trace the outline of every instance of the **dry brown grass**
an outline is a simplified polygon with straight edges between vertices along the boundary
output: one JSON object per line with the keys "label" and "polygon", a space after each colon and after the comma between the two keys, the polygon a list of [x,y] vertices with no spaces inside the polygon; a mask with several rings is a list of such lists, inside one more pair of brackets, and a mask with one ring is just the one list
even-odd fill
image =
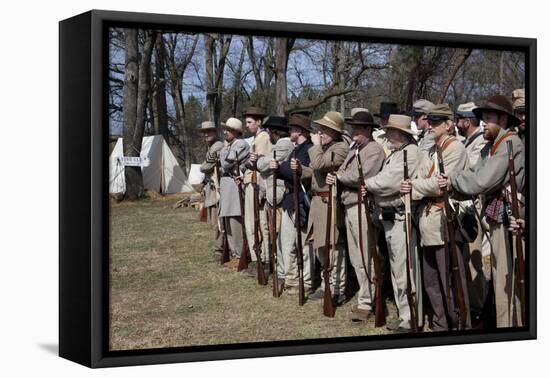
{"label": "dry brown grass", "polygon": [[[349,312],[354,299],[337,309],[335,318],[329,319],[322,315],[321,302],[308,301],[303,307],[298,306],[296,297],[284,295],[280,298],[273,298],[270,286],[260,287],[253,278],[211,262],[213,247],[208,226],[197,221],[198,213],[190,208],[171,209],[173,204],[182,196],[172,196],[133,202],[123,202],[112,204],[111,211],[111,314],[110,345],[112,350],[119,350],[199,345],[369,335],[388,333],[384,328],[375,329],[372,323],[358,324],[349,321]],[[389,322],[395,317],[395,307],[388,301],[390,311]]]}

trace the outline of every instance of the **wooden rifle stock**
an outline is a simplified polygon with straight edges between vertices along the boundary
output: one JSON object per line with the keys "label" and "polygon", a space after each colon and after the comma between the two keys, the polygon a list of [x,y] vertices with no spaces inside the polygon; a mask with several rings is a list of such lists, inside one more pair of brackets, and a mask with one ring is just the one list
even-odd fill
{"label": "wooden rifle stock", "polygon": [[207,207],[205,206],[205,202],[203,201],[201,205],[201,208],[199,212],[199,221],[205,223],[203,222],[207,222]]}
{"label": "wooden rifle stock", "polygon": [[[278,264],[277,257],[277,220],[276,209],[277,197],[276,193],[277,187],[276,183],[277,177],[277,171],[273,170],[272,174],[273,178],[273,186],[272,191],[273,195],[272,218],[272,223],[271,244],[273,267],[273,296],[278,298],[281,294],[279,288],[279,284],[277,268]],[[273,151],[273,160],[276,160],[276,151]]]}
{"label": "wooden rifle stock", "polygon": [[[519,294],[521,318],[522,327],[526,325],[525,293],[525,264],[523,247],[521,235],[511,236],[515,242],[517,269],[516,277],[518,286]],[[518,197],[515,167],[513,157],[513,147],[511,141],[507,141],[510,182],[512,209],[512,214],[517,221],[520,218]]]}
{"label": "wooden rifle stock", "polygon": [[[267,278],[264,269],[261,253],[261,244],[259,236],[259,226],[260,222],[259,209],[259,189],[257,181],[257,165],[256,160],[253,164],[251,182],[253,189],[253,199],[254,233],[254,244],[253,248],[257,259],[257,276],[258,284],[263,285],[267,285]],[[255,145],[252,145],[252,150],[254,154],[255,151]]]}
{"label": "wooden rifle stock", "polygon": [[364,206],[365,215],[367,226],[367,236],[368,244],[373,252],[372,259],[373,257],[375,276],[374,280],[375,286],[375,327],[381,327],[386,324],[384,298],[383,297],[383,272],[381,268],[381,263],[378,249],[376,232],[369,210],[368,201],[368,197],[363,198],[361,189],[365,182],[359,148],[356,151],[356,156],[358,165],[359,181],[358,196],[359,238],[360,250],[363,266],[367,275],[369,282],[371,282],[365,262],[363,253],[362,220],[361,211]]}
{"label": "wooden rifle stock", "polygon": [[[409,306],[411,319],[411,328],[414,332],[418,332],[418,324],[416,295],[416,291],[413,285],[414,276],[413,275],[413,269],[414,247],[412,231],[412,223],[411,200],[410,193],[404,195],[405,199],[405,223],[407,264],[406,275],[407,285],[406,294]],[[407,150],[403,149],[404,167],[404,180],[409,180],[407,156]]]}
{"label": "wooden rifle stock", "polygon": [[[324,286],[325,286],[324,290],[323,311],[325,316],[333,318],[335,314],[335,310],[332,301],[332,294],[330,288],[330,273],[331,269],[330,258],[330,254],[333,247],[334,240],[330,239],[334,236],[333,234],[332,223],[336,223],[336,219],[333,216],[333,207],[336,203],[333,203],[334,191],[333,185],[329,185],[329,197],[327,209],[326,230],[324,267],[323,272]],[[331,152],[331,162],[334,162],[334,152]]]}
{"label": "wooden rifle stock", "polygon": [[[451,261],[451,279],[452,285],[451,289],[458,304],[458,320],[457,325],[459,330],[465,330],[468,317],[468,311],[465,300],[464,284],[459,268],[459,256],[454,232],[455,228],[455,219],[454,212],[450,204],[447,189],[441,189],[445,207],[444,209],[445,223],[445,227],[448,240],[445,244],[446,255],[450,257]],[[441,148],[437,144],[436,149],[439,171],[441,174],[445,174],[445,171]],[[451,292],[448,288],[447,296],[448,310],[449,315],[455,312],[451,307],[452,303],[450,302]],[[449,322],[449,327],[452,325]]]}
{"label": "wooden rifle stock", "polygon": [[[220,264],[222,265],[230,260],[230,256],[229,245],[226,228],[225,217],[219,217],[219,202],[218,200],[218,219],[220,231],[223,235],[223,240],[222,255],[220,260]],[[217,175],[218,188],[220,188],[220,182],[221,178],[219,172],[219,159],[216,163],[215,167],[216,177]]]}
{"label": "wooden rifle stock", "polygon": [[[246,230],[244,216],[245,218],[244,205],[244,191],[242,182],[238,184],[238,192],[240,207],[241,214],[240,221],[241,225],[242,233],[243,244],[238,264],[237,271],[248,269],[248,264],[251,260],[249,247]],[[240,171],[237,164],[237,176],[240,176]]]}
{"label": "wooden rifle stock", "polygon": [[[304,276],[303,274],[304,262],[302,245],[301,228],[300,203],[299,195],[300,185],[300,179],[299,175],[297,171],[293,171],[293,190],[294,208],[295,212],[294,213],[296,236],[296,253],[298,270],[299,280],[298,300],[300,306],[304,305],[305,301],[304,284]],[[296,148],[293,153],[293,158],[296,162]]]}

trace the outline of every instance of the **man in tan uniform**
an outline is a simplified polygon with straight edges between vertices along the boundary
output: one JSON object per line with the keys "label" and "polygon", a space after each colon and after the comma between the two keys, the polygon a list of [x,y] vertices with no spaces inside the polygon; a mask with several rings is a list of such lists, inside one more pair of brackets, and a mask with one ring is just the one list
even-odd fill
{"label": "man in tan uniform", "polygon": [[[264,119],[263,126],[268,129],[270,140],[272,144],[272,153],[264,155],[251,154],[250,160],[254,162],[257,158],[257,167],[265,184],[266,192],[266,199],[270,206],[271,210],[269,220],[272,221],[273,212],[277,212],[277,229],[281,220],[281,212],[279,206],[283,199],[285,192],[285,188],[284,181],[278,177],[275,181],[275,186],[276,198],[273,197],[274,181],[273,173],[277,173],[280,163],[289,159],[291,154],[294,149],[294,145],[291,141],[289,135],[289,129],[286,118],[278,116],[269,116]],[[278,274],[279,292],[280,294],[284,288],[285,270],[285,263],[280,246],[280,242],[278,234],[278,230],[275,230],[275,237],[278,238],[277,245],[277,250],[273,252],[277,254],[277,266],[273,268],[273,274]]]}
{"label": "man in tan uniform", "polygon": [[[376,246],[368,240],[368,233],[376,230],[368,230],[364,205],[360,208],[362,229],[359,229],[359,213],[358,194],[361,183],[358,168],[358,156],[360,157],[363,175],[364,179],[378,174],[386,157],[383,147],[372,139],[372,132],[374,127],[378,127],[370,113],[364,111],[354,112],[352,117],[347,123],[353,127],[352,134],[353,144],[346,158],[335,175],[328,173],[326,181],[330,186],[338,180],[341,190],[340,199],[345,208],[345,222],[347,233],[348,253],[359,284],[358,303],[352,306],[351,315],[351,321],[367,321],[374,312],[375,294],[375,285],[374,254],[373,250]],[[362,246],[360,246],[360,236],[362,240]]]}
{"label": "man in tan uniform", "polygon": [[218,202],[219,198],[218,187],[218,176],[215,168],[219,160],[219,153],[223,147],[223,143],[218,138],[218,129],[212,121],[201,122],[200,131],[208,147],[205,160],[200,167],[200,171],[205,174],[205,187],[204,185],[205,200],[204,204],[207,210],[208,221],[212,228],[215,247],[213,258],[215,262],[219,262],[222,256],[223,244],[223,237],[220,226],[218,223]]}
{"label": "man in tan uniform", "polygon": [[485,122],[484,137],[488,142],[486,146],[487,151],[476,166],[461,172],[454,172],[447,176],[440,176],[440,185],[447,185],[452,190],[469,196],[483,195],[483,219],[489,231],[492,248],[491,255],[493,285],[495,294],[497,327],[510,327],[521,325],[521,320],[519,314],[520,309],[514,270],[515,258],[515,253],[509,240],[506,215],[509,202],[509,175],[507,141],[512,142],[513,158],[516,174],[516,181],[520,202],[523,202],[522,193],[525,187],[524,146],[514,127],[519,125],[521,121],[513,114],[512,102],[504,96],[497,95],[489,98],[484,106],[474,109],[474,114]]}
{"label": "man in tan uniform", "polygon": [[[308,222],[307,241],[312,242],[315,255],[323,266],[325,259],[325,245],[327,214],[329,195],[329,186],[325,183],[328,172],[336,172],[348,154],[349,146],[341,137],[344,130],[344,119],[339,112],[329,111],[321,119],[314,121],[319,127],[319,133],[313,134],[311,138],[313,145],[308,151],[310,162],[309,167],[313,170],[312,177],[312,199]],[[346,274],[346,265],[344,239],[338,230],[344,225],[343,213],[337,205],[335,240],[330,242],[334,245],[330,254],[330,282],[326,283],[322,274],[321,287],[308,298],[318,300],[323,298],[325,285],[329,283],[335,306],[345,302]]]}
{"label": "man in tan uniform", "polygon": [[[245,190],[245,225],[250,251],[254,251],[254,223],[259,222],[260,233],[262,242],[261,251],[262,260],[266,265],[269,260],[268,251],[269,243],[267,217],[265,206],[265,183],[258,173],[258,184],[260,189],[259,200],[259,220],[254,219],[254,201],[253,203],[254,189],[251,182],[253,165],[250,160],[242,167],[244,172],[243,182]],[[265,109],[253,106],[248,108],[244,114],[245,121],[247,129],[252,134],[252,138],[251,154],[254,150],[255,155],[269,155],[271,151],[272,145],[267,130],[262,126],[262,122],[266,115]],[[251,253],[252,263],[247,271],[252,276],[256,277],[256,269],[255,262],[257,258],[255,253]]]}
{"label": "man in tan uniform", "polygon": [[[391,114],[385,127],[391,153],[386,159],[380,172],[376,175],[365,180],[366,191],[373,194],[385,235],[390,261],[392,284],[399,317],[396,321],[389,324],[386,328],[400,332],[407,332],[411,330],[411,317],[409,305],[406,294],[407,286],[407,263],[405,221],[405,207],[403,198],[400,193],[400,186],[404,176],[404,155],[402,151],[406,150],[409,173],[409,177],[414,177],[416,171],[419,158],[423,155],[416,145],[411,127],[411,118],[404,115],[397,115]],[[422,290],[418,254],[413,250],[413,275],[412,280],[415,284],[418,321],[418,325],[422,326]],[[416,245],[413,231],[413,244]]]}
{"label": "man in tan uniform", "polygon": [[220,152],[221,177],[220,182],[220,209],[219,216],[224,222],[229,246],[232,256],[232,260],[226,264],[231,267],[237,267],[243,244],[241,220],[242,215],[240,206],[239,189],[236,181],[240,178],[239,166],[247,160],[249,155],[249,145],[242,137],[243,129],[241,121],[235,118],[229,118],[225,123],[221,123],[224,129],[224,146]]}
{"label": "man in tan uniform", "polygon": [[[445,172],[450,173],[463,170],[468,164],[464,145],[451,135],[453,127],[452,119],[453,113],[447,104],[438,104],[433,107],[428,114],[428,126],[426,131],[431,134],[435,144],[431,147],[427,156],[419,162],[416,177],[411,180],[403,181],[401,185],[401,193],[412,193],[412,199],[420,202],[416,213],[418,218],[419,229],[421,238],[423,269],[423,284],[433,310],[432,331],[446,331],[457,325],[457,305],[453,291],[461,290],[464,296],[467,317],[459,321],[464,323],[465,329],[471,328],[470,319],[468,294],[463,259],[457,245],[445,247],[449,240],[447,233],[445,207],[437,178],[439,167],[436,150],[436,145],[441,148]],[[453,249],[457,250],[459,271],[451,274],[460,274],[461,287],[455,287],[449,292],[448,283],[451,279],[450,275],[451,258],[448,254]],[[449,230],[454,233],[455,229]]]}
{"label": "man in tan uniform", "polygon": [[[312,130],[310,118],[302,114],[293,114],[289,120],[290,132],[290,139],[294,144],[294,149],[291,158],[278,164],[278,175],[285,183],[286,190],[281,205],[282,212],[281,221],[281,229],[277,246],[280,248],[284,263],[285,281],[285,292],[289,295],[298,295],[299,276],[296,246],[297,242],[294,195],[296,190],[298,191],[301,234],[301,241],[306,240],[307,214],[309,207],[310,200],[307,193],[310,187],[312,174],[309,165],[309,156],[308,151],[312,146],[310,139],[310,134]],[[309,294],[312,287],[312,273],[314,269],[314,259],[311,244],[309,243],[302,246],[303,258],[303,277],[305,294]],[[298,171],[299,188],[294,188],[294,171]]]}

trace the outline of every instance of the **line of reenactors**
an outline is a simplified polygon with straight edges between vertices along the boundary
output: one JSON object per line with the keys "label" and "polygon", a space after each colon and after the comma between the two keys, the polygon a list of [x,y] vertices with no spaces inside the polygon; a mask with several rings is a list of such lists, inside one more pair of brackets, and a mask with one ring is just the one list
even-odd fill
{"label": "line of reenactors", "polygon": [[[289,118],[270,116],[260,107],[249,107],[243,116],[250,138],[244,139],[245,129],[241,120],[232,117],[222,123],[224,140],[218,140],[219,130],[213,122],[202,122],[200,130],[209,148],[200,170],[205,173],[205,203],[215,242],[214,261],[256,278],[259,285],[267,285],[270,277],[274,296],[297,295],[301,306],[307,300],[322,300],[324,314],[332,318],[336,308],[349,300],[349,286],[354,274],[359,287],[356,302],[351,306],[350,319],[357,322],[374,322],[397,332],[436,331],[477,328],[521,326],[525,324],[524,206],[525,172],[525,98],[523,90],[515,90],[512,101],[503,95],[491,96],[482,107],[472,103],[462,104],[453,112],[447,104],[434,104],[426,100],[417,100],[410,112],[400,112],[395,103],[382,103],[379,113],[372,115],[367,109],[355,108],[348,119],[333,110],[313,122],[307,112],[294,113]],[[383,285],[389,276],[399,319],[387,325]]]}

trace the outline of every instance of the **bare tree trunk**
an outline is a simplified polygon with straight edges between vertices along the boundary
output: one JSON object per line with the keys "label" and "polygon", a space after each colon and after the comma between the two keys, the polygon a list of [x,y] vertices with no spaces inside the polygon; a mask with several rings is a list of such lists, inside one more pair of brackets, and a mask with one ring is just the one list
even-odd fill
{"label": "bare tree trunk", "polygon": [[276,99],[275,114],[279,116],[285,116],[285,110],[288,105],[287,82],[287,72],[288,60],[290,52],[294,43],[294,39],[282,38],[279,37],[275,39],[276,57]]}
{"label": "bare tree trunk", "polygon": [[153,31],[145,31],[145,41],[143,51],[141,55],[141,60],[139,64],[139,77],[137,103],[137,112],[136,125],[134,135],[134,141],[139,141],[140,145],[144,135],[146,119],[146,113],[149,95],[150,94],[151,62],[153,47],[157,32]]}
{"label": "bare tree trunk", "polygon": [[[207,94],[206,92],[208,118],[218,124],[220,120],[223,90],[223,82],[225,65],[227,56],[231,42],[232,37],[229,35],[216,35],[204,34],[205,48],[205,58],[207,85]],[[216,39],[218,39],[220,45],[219,54],[217,58]]]}
{"label": "bare tree trunk", "polygon": [[166,77],[165,73],[166,63],[166,54],[163,36],[159,33],[156,39],[155,49],[156,53],[156,65],[155,69],[156,73],[156,84],[154,92],[153,101],[154,122],[155,128],[155,133],[163,136],[164,140],[169,142],[168,125],[167,113],[166,94]]}
{"label": "bare tree trunk", "polygon": [[[124,156],[133,157],[139,157],[141,148],[141,139],[136,140],[134,137],[136,132],[139,75],[138,56],[138,38],[136,29],[124,29],[125,51],[125,65],[123,93],[123,150]],[[144,194],[142,173],[140,167],[125,167],[125,176],[126,190],[125,197],[130,200],[135,200],[141,198]]]}
{"label": "bare tree trunk", "polygon": [[[182,168],[189,170],[191,163],[191,154],[190,137],[185,122],[185,109],[183,96],[182,92],[183,88],[182,80],[185,72],[191,61],[195,51],[200,35],[195,35],[191,46],[187,52],[181,57],[176,58],[176,52],[178,49],[178,41],[180,37],[187,38],[187,36],[180,34],[169,36],[165,44],[166,62],[168,68],[170,85],[169,86],[170,92],[173,102],[176,115],[176,130],[173,136],[171,146],[176,145],[179,151],[176,155],[178,162]],[[172,137],[172,132],[168,129],[168,135]]]}
{"label": "bare tree trunk", "polygon": [[450,72],[444,84],[442,92],[437,101],[439,103],[443,103],[446,97],[448,90],[460,68],[461,68],[470,55],[473,49],[466,49],[463,54],[459,56]]}
{"label": "bare tree trunk", "polygon": [[245,43],[243,40],[243,45],[240,56],[237,68],[235,72],[234,86],[233,91],[232,113],[233,117],[237,115],[237,110],[239,98],[239,94],[242,86],[242,71],[246,49]]}

